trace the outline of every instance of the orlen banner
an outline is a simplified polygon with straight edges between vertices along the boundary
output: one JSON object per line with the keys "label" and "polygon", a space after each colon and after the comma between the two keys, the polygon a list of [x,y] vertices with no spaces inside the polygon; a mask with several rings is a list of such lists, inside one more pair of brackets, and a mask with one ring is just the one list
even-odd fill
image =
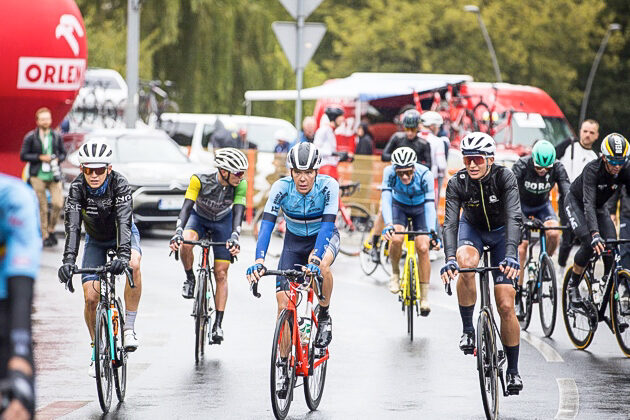
{"label": "orlen banner", "polygon": [[87,44],[86,31],[81,14],[74,0],[3,0],[0,16],[0,116],[0,172],[8,173],[19,176],[25,164],[19,160],[20,148],[25,134],[35,127],[35,111],[42,106],[52,110],[53,126],[58,126],[71,107],[75,97],[83,82],[87,59]]}

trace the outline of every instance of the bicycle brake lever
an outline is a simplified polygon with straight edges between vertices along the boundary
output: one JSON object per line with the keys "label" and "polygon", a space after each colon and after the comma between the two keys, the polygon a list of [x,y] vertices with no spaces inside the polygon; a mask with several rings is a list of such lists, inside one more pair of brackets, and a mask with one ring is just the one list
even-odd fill
{"label": "bicycle brake lever", "polygon": [[261,296],[261,295],[258,291],[258,282],[253,282],[250,286],[250,290],[251,290],[253,294],[256,298],[260,298]]}
{"label": "bicycle brake lever", "polygon": [[449,282],[445,284],[445,290],[448,295],[451,296],[452,294],[451,284],[450,281]]}
{"label": "bicycle brake lever", "polygon": [[72,283],[72,279],[71,277],[67,283],[66,281],[65,287],[70,293],[74,293],[74,291],[75,291]]}

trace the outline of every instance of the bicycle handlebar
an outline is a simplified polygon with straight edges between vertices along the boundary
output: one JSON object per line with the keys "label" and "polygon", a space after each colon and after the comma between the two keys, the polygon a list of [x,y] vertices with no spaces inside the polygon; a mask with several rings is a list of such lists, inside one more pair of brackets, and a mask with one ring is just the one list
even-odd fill
{"label": "bicycle handlebar", "polygon": [[[293,269],[289,269],[285,270],[267,270],[260,276],[281,276],[286,277],[289,279],[296,279],[305,275],[304,271]],[[251,283],[251,290],[254,296],[260,299],[261,295],[258,291],[258,281]],[[320,276],[314,276],[318,282],[322,282],[323,278]],[[317,293],[319,300],[324,299],[323,293]],[[318,288],[315,290],[322,290],[318,283]]]}
{"label": "bicycle handlebar", "polygon": [[537,230],[541,231],[556,230],[570,230],[570,226],[547,226],[537,227],[524,223],[524,227],[529,230]]}
{"label": "bicycle handlebar", "polygon": [[[227,245],[227,241],[225,242],[214,242],[207,239],[203,239],[201,240],[193,241],[187,240],[183,240],[179,242],[181,243],[195,246],[199,246],[203,248],[209,248],[213,246],[218,246]],[[177,262],[179,259],[179,251],[170,251],[169,256],[174,253],[174,257]],[[233,264],[236,259],[235,256],[231,255],[230,257]]]}
{"label": "bicycle handlebar", "polygon": [[433,238],[437,240],[438,236],[436,232],[428,231],[401,231],[399,232],[394,232],[394,234],[403,235],[423,235],[430,236]]}
{"label": "bicycle handlebar", "polygon": [[[73,275],[78,274],[96,274],[100,275],[107,272],[111,270],[111,262],[107,262],[104,266],[100,266],[91,268],[75,268],[72,273]],[[135,284],[133,279],[133,275],[130,267],[127,267],[124,272],[127,278],[127,280],[131,288],[135,288]],[[68,287],[73,294],[74,290],[71,281],[70,281]]]}
{"label": "bicycle handlebar", "polygon": [[[491,271],[496,271],[500,270],[500,267],[478,267],[474,268],[464,268],[459,270],[458,273],[478,273],[480,274]],[[451,282],[450,280],[449,282],[445,284],[445,290],[448,295],[452,295]]]}

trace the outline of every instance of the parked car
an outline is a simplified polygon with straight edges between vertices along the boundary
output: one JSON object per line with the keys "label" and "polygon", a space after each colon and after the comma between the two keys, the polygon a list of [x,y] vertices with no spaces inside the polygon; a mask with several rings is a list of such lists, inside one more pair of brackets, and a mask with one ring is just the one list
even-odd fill
{"label": "parked car", "polygon": [[[156,224],[174,224],[182,206],[186,189],[191,175],[209,171],[208,165],[195,164],[180,150],[177,144],[162,131],[151,129],[121,129],[107,130],[103,129],[93,131],[86,135],[84,141],[96,138],[104,138],[114,150],[113,168],[128,179],[133,195],[134,221],[141,228],[147,228]],[[78,151],[74,151],[62,165],[63,184],[68,185],[80,172],[78,158]]]}

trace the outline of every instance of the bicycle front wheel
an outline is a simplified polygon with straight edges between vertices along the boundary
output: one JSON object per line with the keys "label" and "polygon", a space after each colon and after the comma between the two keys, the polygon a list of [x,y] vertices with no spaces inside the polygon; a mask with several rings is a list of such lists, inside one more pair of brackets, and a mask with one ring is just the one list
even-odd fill
{"label": "bicycle front wheel", "polygon": [[[316,315],[311,321],[311,331],[309,345],[309,359],[310,371],[308,377],[304,377],[303,381],[305,398],[308,407],[312,411],[317,409],[322,399],[327,369],[327,359],[328,353],[327,349],[319,349],[314,347],[314,342],[317,335]],[[319,305],[315,308],[314,313],[318,315]]]}
{"label": "bicycle front wheel", "polygon": [[477,366],[480,384],[481,394],[484,409],[487,419],[497,419],[499,414],[499,381],[497,361],[497,347],[492,322],[487,312],[483,309],[479,315],[477,326]]}
{"label": "bicycle front wheel", "polygon": [[296,344],[292,341],[295,335],[294,328],[298,327],[293,323],[292,312],[285,309],[281,313],[277,321],[273,342],[271,361],[270,383],[272,407],[274,414],[277,419],[283,419],[287,416],[293,396],[293,389],[295,382],[295,366],[297,358]]}
{"label": "bicycle front wheel", "polygon": [[[564,322],[569,337],[574,346],[578,349],[582,350],[586,348],[591,344],[594,334],[594,330],[591,326],[588,315],[585,309],[575,307],[570,303],[568,293],[568,285],[572,274],[572,270],[568,269],[565,275],[562,292],[562,305]],[[590,275],[586,271],[579,285],[580,294],[583,299],[588,298],[592,303],[592,289]]]}
{"label": "bicycle front wheel", "polygon": [[368,211],[363,207],[357,204],[347,204],[344,209],[339,209],[335,223],[340,235],[340,252],[349,256],[358,256],[362,249],[363,243],[367,234],[372,228],[372,219]]}
{"label": "bicycle front wheel", "polygon": [[413,336],[414,332],[413,327],[413,322],[414,318],[413,314],[416,302],[415,274],[415,267],[414,260],[410,258],[409,262],[408,273],[408,278],[405,280],[408,285],[408,293],[406,301],[405,301],[407,313],[408,327],[408,332],[410,337],[410,341],[413,341]]}
{"label": "bicycle front wheel", "polygon": [[197,292],[195,296],[195,308],[194,312],[195,322],[195,362],[199,363],[203,356],[205,351],[205,340],[207,329],[208,320],[207,313],[207,301],[206,297],[207,291],[207,274],[203,269],[200,270],[197,285]]}
{"label": "bicycle front wheel", "polygon": [[531,317],[533,308],[533,298],[535,291],[535,279],[529,279],[527,275],[525,277],[524,287],[521,293],[520,297],[516,298],[521,300],[520,304],[522,309],[522,313],[519,318],[519,323],[522,330],[527,330],[531,321]]}
{"label": "bicycle front wheel", "polygon": [[617,289],[611,292],[610,303],[610,309],[614,331],[618,343],[621,349],[627,357],[630,357],[630,331],[628,328],[630,324],[630,272],[623,270],[618,273]]}
{"label": "bicycle front wheel", "polygon": [[380,264],[387,276],[391,276],[392,273],[391,268],[391,261],[389,257],[390,248],[391,246],[391,242],[384,239],[381,239],[381,245],[379,250],[380,258]]}
{"label": "bicycle front wheel", "polygon": [[380,248],[383,242],[382,240],[378,245],[370,243],[371,239],[369,234],[363,242],[361,251],[360,256],[360,264],[363,271],[368,276],[374,273],[374,272],[378,266],[378,263],[373,261],[372,257],[373,247],[377,247],[376,251],[380,253]]}
{"label": "bicycle front wheel", "polygon": [[97,309],[94,343],[94,358],[96,377],[97,391],[100,405],[103,412],[107,413],[110,408],[112,396],[112,367],[111,350],[109,336],[108,314],[106,306],[100,303]]}
{"label": "bicycle front wheel", "polygon": [[539,312],[542,329],[546,337],[551,337],[555,327],[558,300],[557,295],[557,287],[554,264],[548,255],[544,255],[539,269],[539,275],[540,285],[538,291]]}
{"label": "bicycle front wheel", "polygon": [[124,335],[124,310],[120,299],[117,299],[116,303],[116,307],[118,311],[118,322],[116,338],[115,342],[117,346],[116,352],[117,356],[117,366],[113,371],[115,387],[117,397],[120,402],[124,401],[126,390],[127,368],[127,355],[124,349],[123,337]]}

